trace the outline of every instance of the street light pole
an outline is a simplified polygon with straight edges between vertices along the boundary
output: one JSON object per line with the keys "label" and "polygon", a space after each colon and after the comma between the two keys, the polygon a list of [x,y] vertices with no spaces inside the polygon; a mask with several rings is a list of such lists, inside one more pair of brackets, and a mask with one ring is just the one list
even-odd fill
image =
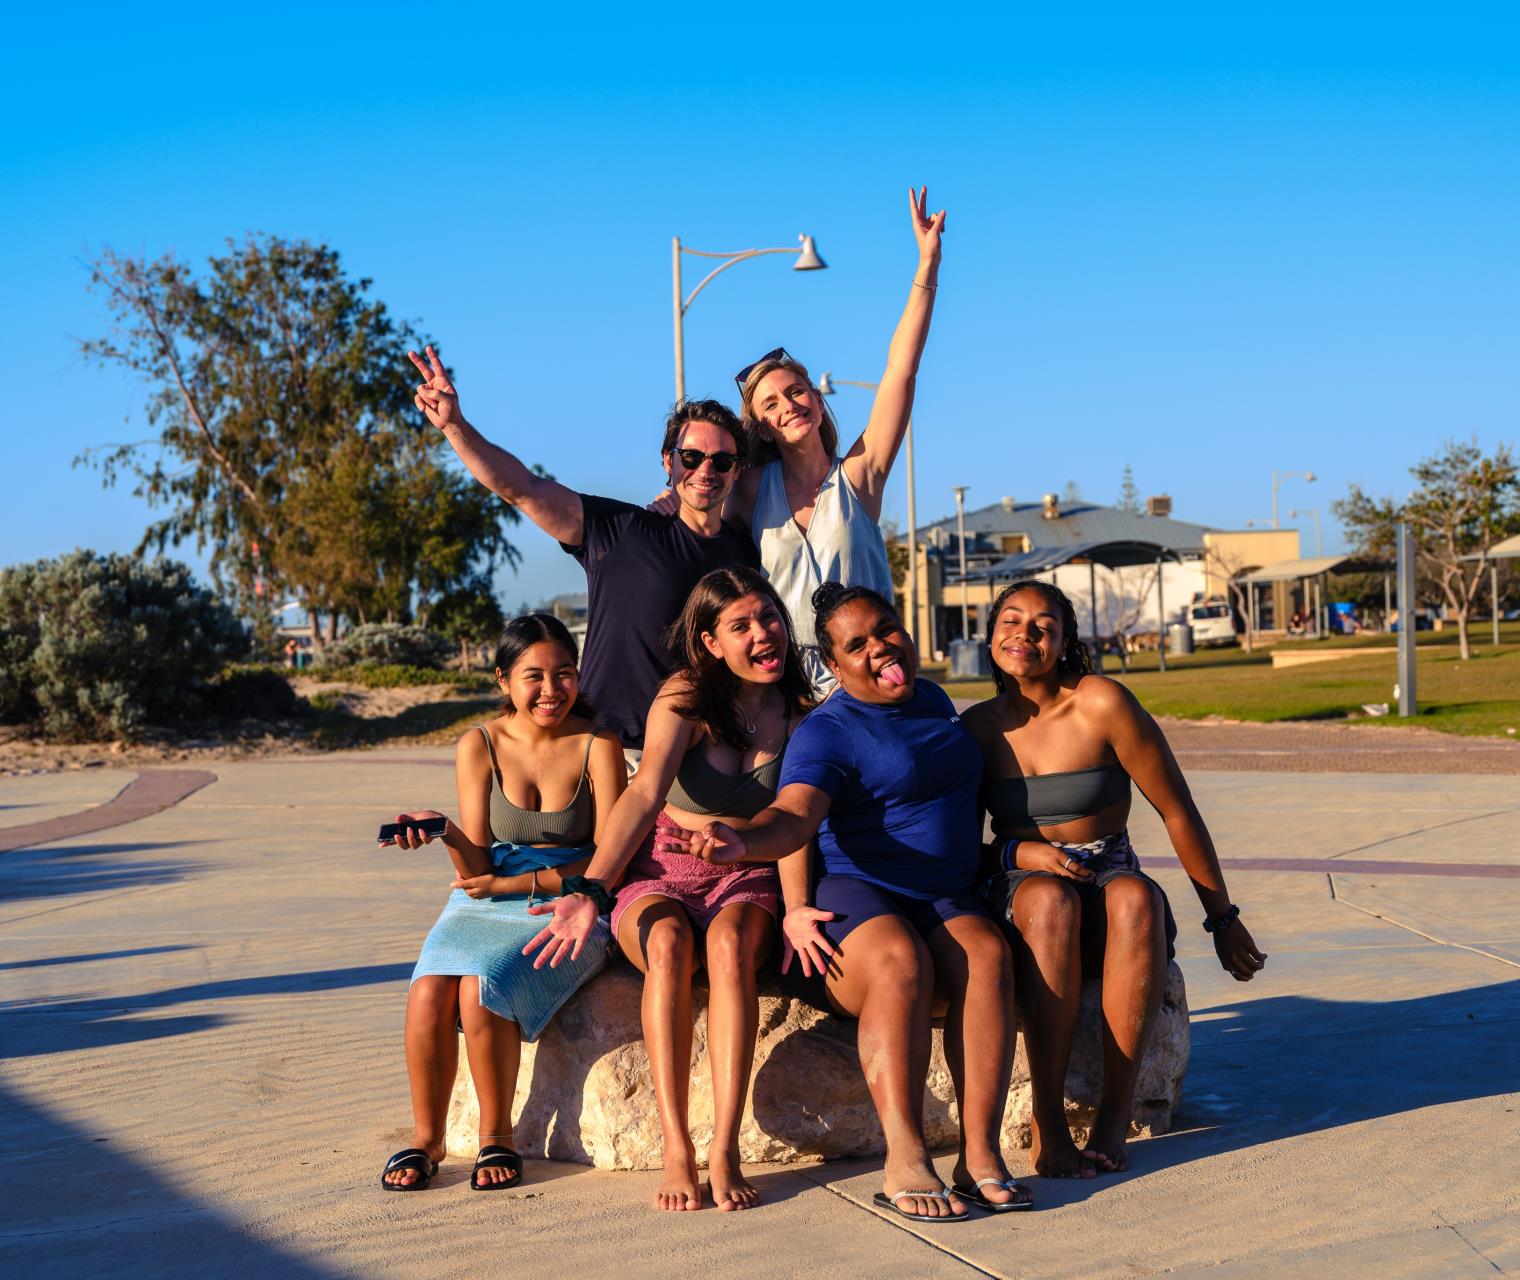
{"label": "street light pole", "polygon": [[[913,443],[913,423],[910,415],[905,431],[906,498],[907,504],[907,545],[909,564],[907,576],[907,624],[910,637],[917,647],[918,623],[917,559],[915,481]],[[834,378],[827,370],[821,376],[818,386],[820,394],[833,395],[835,385],[845,385],[874,391],[880,387],[878,382]]]}
{"label": "street light pole", "polygon": [[[798,258],[792,269],[804,271],[825,269],[827,265],[817,254],[811,235],[801,234],[798,247],[764,248],[724,253],[694,250],[682,245],[678,236],[672,240],[673,267],[673,306],[675,387],[677,400],[685,398],[684,349],[684,315],[698,295],[714,277],[736,264],[754,257],[772,254],[795,254]],[[681,256],[683,254],[723,260],[707,274],[683,300],[682,291]]]}
{"label": "street light pole", "polygon": [[1315,556],[1319,558],[1322,554],[1321,522],[1319,509],[1292,509],[1290,513],[1290,518],[1296,519],[1302,516],[1309,516],[1313,518],[1315,534]]}
{"label": "street light pole", "polygon": [[964,494],[969,486],[953,486],[953,492],[955,497],[957,512],[957,525],[962,593],[961,611],[962,615],[962,640],[969,640],[969,588],[966,578],[966,548],[964,526]]}
{"label": "street light pole", "polygon": [[1272,501],[1273,519],[1272,526],[1275,530],[1280,527],[1279,516],[1278,490],[1282,479],[1287,478],[1302,478],[1307,482],[1314,482],[1317,478],[1312,471],[1301,472],[1292,470],[1279,471],[1274,469],[1272,473]]}

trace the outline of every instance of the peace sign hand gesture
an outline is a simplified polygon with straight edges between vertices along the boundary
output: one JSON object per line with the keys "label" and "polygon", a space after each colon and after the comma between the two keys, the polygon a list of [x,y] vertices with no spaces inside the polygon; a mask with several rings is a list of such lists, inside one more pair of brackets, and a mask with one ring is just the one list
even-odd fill
{"label": "peace sign hand gesture", "polygon": [[909,189],[910,207],[914,233],[922,263],[937,262],[941,255],[941,238],[945,227],[946,210],[941,210],[931,216],[927,211],[927,187],[923,186],[916,191]]}
{"label": "peace sign hand gesture", "polygon": [[415,388],[414,403],[434,427],[444,431],[464,424],[456,390],[431,345],[425,346],[426,362],[414,351],[408,351],[408,356],[425,380]]}

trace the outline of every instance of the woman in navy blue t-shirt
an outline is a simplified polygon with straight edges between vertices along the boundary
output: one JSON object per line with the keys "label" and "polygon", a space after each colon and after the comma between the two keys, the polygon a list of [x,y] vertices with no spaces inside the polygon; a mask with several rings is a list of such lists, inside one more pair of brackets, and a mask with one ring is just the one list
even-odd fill
{"label": "woman in navy blue t-shirt", "polygon": [[[739,833],[718,822],[691,836],[688,851],[717,862],[778,859],[787,914],[783,925],[787,968],[794,954],[817,1002],[859,1020],[858,1046],[864,1073],[886,1137],[885,1191],[877,1201],[914,1220],[964,1220],[966,1200],[994,1211],[1029,1207],[1031,1194],[1009,1176],[998,1141],[1011,1070],[1014,1025],[1010,950],[973,890],[981,851],[977,803],[981,755],[941,688],[916,678],[915,650],[893,608],[873,590],[829,583],[813,596],[820,650],[841,687],[802,723],[790,740],[775,803]],[[921,1118],[929,1058],[931,1007],[937,995],[947,1003],[944,1045],[960,1104],[961,1144],[950,1191],[943,1188],[930,1161]],[[810,870],[796,852],[816,835],[824,867],[810,901]]]}

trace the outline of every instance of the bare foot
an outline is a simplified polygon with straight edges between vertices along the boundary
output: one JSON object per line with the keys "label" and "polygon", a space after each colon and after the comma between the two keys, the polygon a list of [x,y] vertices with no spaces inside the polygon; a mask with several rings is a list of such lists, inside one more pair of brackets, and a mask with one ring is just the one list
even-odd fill
{"label": "bare foot", "polygon": [[[515,1182],[519,1179],[516,1171],[499,1164],[482,1166],[472,1172],[472,1179],[477,1186],[484,1187]],[[509,1130],[503,1133],[480,1133],[479,1138],[479,1147],[498,1146],[513,1148],[513,1133]]]}
{"label": "bare foot", "polygon": [[759,1191],[743,1177],[737,1151],[720,1151],[710,1146],[708,1154],[709,1184],[714,1205],[717,1209],[725,1211],[741,1210],[756,1207],[761,1199]]}
{"label": "bare foot", "polygon": [[660,1210],[671,1211],[699,1210],[702,1206],[702,1194],[697,1175],[697,1167],[694,1147],[688,1139],[683,1146],[666,1148],[664,1162],[664,1178],[652,1201],[653,1207]]}
{"label": "bare foot", "polygon": [[1096,1176],[1096,1169],[1092,1161],[1080,1152],[1072,1140],[1069,1128],[1063,1118],[1058,1126],[1050,1126],[1050,1137],[1046,1137],[1046,1128],[1037,1122],[1031,1122],[1031,1162],[1038,1176],[1052,1178],[1090,1178]]}
{"label": "bare foot", "polygon": [[[1015,1181],[1000,1158],[987,1157],[974,1161],[962,1155],[952,1171],[952,1184],[956,1187],[973,1188],[991,1204],[1033,1203],[1033,1195],[1029,1188]],[[980,1181],[985,1185],[977,1186]]]}
{"label": "bare foot", "polygon": [[1101,1105],[1082,1153],[1094,1163],[1100,1172],[1119,1172],[1127,1169],[1127,1151],[1126,1140],[1129,1128],[1129,1114],[1112,1113]]}
{"label": "bare foot", "polygon": [[[389,1185],[398,1186],[408,1186],[418,1181],[423,1172],[413,1167],[396,1168],[384,1175],[384,1182]],[[423,1149],[431,1161],[438,1162],[444,1160],[445,1148],[442,1140],[430,1145],[420,1142],[414,1142],[414,1146]]]}
{"label": "bare foot", "polygon": [[[916,1191],[927,1192],[943,1190],[943,1184],[930,1163],[925,1159],[895,1160],[889,1157],[884,1170],[884,1193],[890,1198],[902,1192]],[[963,1217],[967,1212],[964,1202],[951,1191],[947,1200],[936,1196],[903,1196],[893,1202],[900,1212],[930,1217]]]}

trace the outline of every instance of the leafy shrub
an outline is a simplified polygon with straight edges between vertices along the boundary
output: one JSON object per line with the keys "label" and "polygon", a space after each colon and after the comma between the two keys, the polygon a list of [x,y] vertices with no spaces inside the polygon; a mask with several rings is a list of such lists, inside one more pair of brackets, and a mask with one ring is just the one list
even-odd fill
{"label": "leafy shrub", "polygon": [[282,672],[267,666],[235,666],[225,670],[204,690],[203,699],[208,712],[221,719],[271,721],[283,719],[300,713],[303,708],[288,679]]}
{"label": "leafy shrub", "polygon": [[421,627],[395,624],[367,624],[355,628],[341,640],[327,646],[316,655],[314,666],[319,669],[368,664],[395,664],[438,669],[454,649],[447,639]]}
{"label": "leafy shrub", "polygon": [[144,561],[120,554],[101,555],[84,551],[0,570],[0,720],[37,720],[48,737],[135,736],[149,723],[169,723],[201,711],[205,682],[249,649],[249,633],[228,607],[195,583],[186,565],[172,561]]}
{"label": "leafy shrub", "polygon": [[316,669],[313,674],[323,680],[358,684],[368,688],[393,688],[432,685],[449,685],[473,688],[493,688],[493,681],[480,675],[411,665],[365,663],[354,666]]}

